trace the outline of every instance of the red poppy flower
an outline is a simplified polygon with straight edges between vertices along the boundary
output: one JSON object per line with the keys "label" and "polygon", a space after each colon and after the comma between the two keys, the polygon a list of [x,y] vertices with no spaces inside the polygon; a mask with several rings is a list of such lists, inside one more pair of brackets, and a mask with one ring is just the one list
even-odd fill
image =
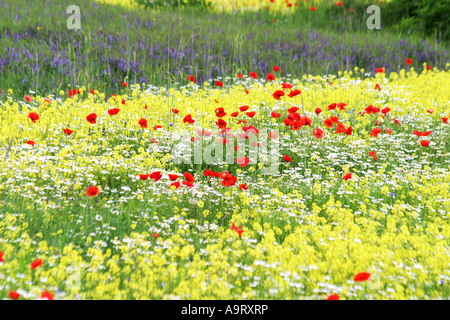
{"label": "red poppy flower", "polygon": [[237,232],[240,238],[241,238],[241,236],[244,231],[245,230],[237,230]]}
{"label": "red poppy flower", "polygon": [[239,112],[234,112],[230,114],[232,117],[237,117],[239,114]]}
{"label": "red poppy flower", "polygon": [[298,111],[299,109],[299,108],[294,106],[294,107],[289,108],[288,111],[290,113],[294,113]]}
{"label": "red poppy flower", "polygon": [[71,99],[73,96],[81,94],[80,90],[78,89],[73,89],[69,91],[68,94],[68,95]]}
{"label": "red poppy flower", "polygon": [[323,136],[323,132],[324,134],[323,130],[319,129],[321,128],[317,128],[312,131],[312,132],[314,136],[318,139],[321,139]]}
{"label": "red poppy flower", "polygon": [[380,112],[380,108],[372,107],[374,106],[370,105],[364,110],[368,113],[366,114],[372,114],[372,113],[374,114]]}
{"label": "red poppy flower", "polygon": [[152,173],[149,176],[149,178],[154,180],[155,182],[159,181],[162,177],[162,176],[161,172],[157,171]]}
{"label": "red poppy flower", "polygon": [[272,81],[275,80],[275,76],[271,73],[269,73],[266,78],[267,78],[268,81]]}
{"label": "red poppy flower", "polygon": [[278,72],[280,69],[281,68],[277,66],[273,66],[273,70],[274,72]]}
{"label": "red poppy flower", "polygon": [[10,291],[8,295],[9,295],[10,299],[15,300],[19,299],[20,296],[21,295],[16,292],[18,291]]}
{"label": "red poppy flower", "polygon": [[223,172],[221,175],[222,180],[223,179],[221,183],[223,186],[228,187],[235,185],[237,178],[235,177],[231,174],[227,172]]}
{"label": "red poppy flower", "polygon": [[215,85],[223,88],[223,82],[219,81],[217,81],[216,80]]}
{"label": "red poppy flower", "polygon": [[427,113],[431,114],[435,111],[433,109],[429,109],[428,111],[427,109]]}
{"label": "red poppy flower", "polygon": [[28,95],[25,95],[24,97],[25,101],[30,102],[32,102],[32,97]]}
{"label": "red poppy flower", "polygon": [[382,67],[383,68],[376,68],[375,72],[376,70],[376,73],[384,73],[385,71],[386,70]]}
{"label": "red poppy flower", "polygon": [[244,106],[239,107],[240,111],[243,112],[247,111],[249,108],[250,107],[246,105],[242,105]]}
{"label": "red poppy flower", "polygon": [[188,81],[195,82],[195,77],[191,75],[189,76],[188,77]]}
{"label": "red poppy flower", "polygon": [[351,126],[347,128],[345,132],[346,135],[352,135],[352,131],[353,129]]}
{"label": "red poppy flower", "polygon": [[315,8],[314,6],[310,8],[310,11],[316,11],[316,6]]}
{"label": "red poppy flower", "polygon": [[392,129],[386,128],[385,131],[385,133],[390,134],[392,134]]}
{"label": "red poppy flower", "polygon": [[382,130],[379,128],[376,128],[372,129],[372,130],[370,135],[374,137],[378,137],[378,135]]}
{"label": "red poppy flower", "polygon": [[238,227],[235,226],[235,223],[232,223],[232,227],[230,227],[231,230],[236,231],[240,230],[242,227],[242,225]]}
{"label": "red poppy flower", "polygon": [[183,120],[184,124],[185,123],[193,124],[195,121],[189,113]]}
{"label": "red poppy flower", "polygon": [[215,109],[215,113],[217,117],[222,118],[227,114],[224,110],[224,108],[220,107],[222,108],[219,108]]}
{"label": "red poppy flower", "polygon": [[177,109],[172,109],[172,112],[176,114],[180,113],[179,112],[179,110]]}
{"label": "red poppy flower", "polygon": [[407,58],[405,62],[406,64],[411,65],[412,65],[413,61],[411,58]]}
{"label": "red poppy flower", "polygon": [[290,156],[286,155],[284,155],[283,160],[286,162],[290,162],[292,159]]}
{"label": "red poppy flower", "polygon": [[248,190],[248,186],[245,184],[240,184],[239,187],[239,189],[246,190]]}
{"label": "red poppy flower", "polygon": [[298,89],[292,91],[287,95],[291,98],[293,98],[293,97],[301,94],[301,91]]}
{"label": "red poppy flower", "polygon": [[193,175],[189,173],[184,173],[183,175],[185,179],[186,180],[182,181],[182,184],[187,186],[189,187],[193,187],[193,182],[194,184],[195,179]]}
{"label": "red poppy flower", "polygon": [[441,119],[444,124],[448,124],[448,118],[444,117],[441,118]]}
{"label": "red poppy flower", "polygon": [[353,280],[356,282],[363,282],[369,280],[370,276],[371,276],[371,274],[366,272],[361,272],[363,273],[359,273],[354,276]]}
{"label": "red poppy flower", "polygon": [[343,6],[343,2],[341,1],[339,1],[335,4],[338,6]]}
{"label": "red poppy flower", "polygon": [[168,174],[169,177],[171,181],[173,181],[177,180],[179,176],[175,174]]}
{"label": "red poppy flower", "polygon": [[430,142],[431,141],[428,141],[422,140],[421,143],[422,146],[427,147],[429,146]]}
{"label": "red poppy flower", "polygon": [[293,85],[289,83],[284,83],[284,82],[281,84],[283,89],[290,89],[294,86]]}
{"label": "red poppy flower", "polygon": [[384,115],[390,112],[392,110],[388,107],[385,108],[380,111],[384,114]]}
{"label": "red poppy flower", "polygon": [[30,118],[34,124],[35,122],[36,124],[36,121],[40,119],[39,115],[38,114],[34,112],[30,112],[28,116],[28,118]]}
{"label": "red poppy flower", "polygon": [[247,112],[246,115],[251,118],[253,118],[255,116],[256,112],[252,111],[251,112]]}
{"label": "red poppy flower", "polygon": [[414,131],[413,134],[419,137],[426,136],[427,136],[431,134],[431,131],[426,131],[422,133],[423,132],[418,131]]}
{"label": "red poppy flower", "polygon": [[97,114],[93,113],[92,113],[90,114],[86,117],[86,119],[87,121],[92,124],[95,124],[97,119]]}
{"label": "red poppy flower", "polygon": [[140,174],[139,176],[141,180],[147,180],[149,176],[149,174]]}
{"label": "red poppy flower", "polygon": [[431,66],[427,65],[426,68],[427,72],[431,70],[433,68]]}
{"label": "red poppy flower", "polygon": [[41,259],[38,259],[34,260],[31,264],[31,269],[34,270],[38,267],[41,266],[42,266],[43,262]]}
{"label": "red poppy flower", "polygon": [[176,189],[179,188],[181,186],[180,182],[173,182],[175,183],[171,183],[169,186],[170,189],[173,185]]}
{"label": "red poppy flower", "polygon": [[54,296],[51,292],[47,291],[43,291],[45,292],[42,292],[41,297],[42,298],[49,300],[54,300]]}
{"label": "red poppy flower", "polygon": [[28,141],[24,142],[28,144],[30,144],[28,145],[35,146],[33,145],[37,142],[30,140]]}
{"label": "red poppy flower", "polygon": [[239,78],[243,78],[243,76],[240,72],[237,76]]}
{"label": "red poppy flower", "polygon": [[239,163],[241,167],[245,167],[246,166],[250,163],[250,159],[248,157],[244,156],[245,157],[237,158],[236,162],[238,165]]}
{"label": "red poppy flower", "polygon": [[282,115],[280,113],[276,113],[274,110],[271,114],[272,117],[274,118],[278,118]]}
{"label": "red poppy flower", "polygon": [[160,234],[158,233],[153,233],[152,237],[153,236],[156,240],[158,238]]}
{"label": "red poppy flower", "polygon": [[352,178],[352,174],[351,173],[347,173],[347,174],[343,176],[343,179],[347,181],[348,180]]}
{"label": "red poppy flower", "polygon": [[226,128],[227,124],[227,122],[222,119],[219,119],[216,123],[219,128],[224,129]]}
{"label": "red poppy flower", "polygon": [[74,132],[73,131],[67,128],[68,129],[63,129],[63,131],[66,135],[70,135]]}
{"label": "red poppy flower", "polygon": [[87,92],[92,93],[90,94],[95,95],[95,91],[96,90],[92,89]]}
{"label": "red poppy flower", "polygon": [[115,108],[113,109],[108,110],[108,113],[110,116],[117,115],[120,110],[121,109]]}
{"label": "red poppy flower", "polygon": [[346,131],[346,130],[345,126],[341,123],[337,123],[336,129],[335,133],[338,134],[347,132]]}
{"label": "red poppy flower", "polygon": [[4,262],[3,255],[4,257],[4,252],[0,252],[0,263],[3,263]]}
{"label": "red poppy flower", "polygon": [[316,107],[315,112],[317,115],[318,117],[319,115],[322,111],[322,109],[318,108],[317,109]]}
{"label": "red poppy flower", "polygon": [[205,176],[209,176],[211,179],[212,175],[212,171],[209,169],[205,169],[204,173],[202,174]]}
{"label": "red poppy flower", "polygon": [[277,139],[278,138],[278,134],[275,132],[270,132],[269,137],[271,139]]}
{"label": "red poppy flower", "polygon": [[186,172],[186,173],[183,174],[184,178],[188,181],[190,182],[194,182],[195,180],[194,176],[191,174]]}
{"label": "red poppy flower", "polygon": [[273,94],[273,96],[276,100],[280,100],[282,96],[286,95],[285,94],[284,91],[280,90],[276,90]]}
{"label": "red poppy flower", "polygon": [[346,103],[338,103],[337,106],[341,111],[345,111],[345,106],[347,106]]}
{"label": "red poppy flower", "polygon": [[377,159],[377,155],[375,151],[370,151],[369,153],[369,157],[370,155],[375,161]]}
{"label": "red poppy flower", "polygon": [[381,88],[379,84],[377,83],[375,86],[375,90],[381,91]]}
{"label": "red poppy flower", "polygon": [[259,130],[255,127],[252,125],[248,126],[245,126],[242,128],[244,132],[248,133],[247,134],[251,133],[255,135],[256,137],[259,133]]}
{"label": "red poppy flower", "polygon": [[331,294],[333,295],[328,296],[326,300],[338,300],[340,299],[339,295],[335,294]]}
{"label": "red poppy flower", "polygon": [[328,105],[328,107],[327,107],[329,111],[337,109],[336,108],[337,104],[335,103],[331,103],[333,104]]}
{"label": "red poppy flower", "polygon": [[324,126],[328,128],[332,128],[333,127],[333,123],[334,123],[332,119],[330,118],[329,118],[325,120],[323,124],[324,124]]}
{"label": "red poppy flower", "polygon": [[250,72],[249,75],[251,78],[257,79],[257,73],[255,72]]}
{"label": "red poppy flower", "polygon": [[146,119],[145,118],[141,118],[138,123],[139,124],[141,128],[148,128],[148,123]]}
{"label": "red poppy flower", "polygon": [[99,188],[96,186],[90,186],[87,190],[87,196],[90,197],[98,195],[99,192]]}

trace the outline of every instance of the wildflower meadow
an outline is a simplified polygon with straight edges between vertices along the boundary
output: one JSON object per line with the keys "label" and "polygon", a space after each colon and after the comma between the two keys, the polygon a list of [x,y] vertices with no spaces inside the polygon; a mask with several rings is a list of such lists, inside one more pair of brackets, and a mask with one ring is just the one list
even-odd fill
{"label": "wildflower meadow", "polygon": [[[449,300],[450,294],[450,42],[438,33],[400,32],[397,26],[381,22],[381,28],[368,28],[370,1],[286,0],[210,0],[201,5],[161,5],[156,0],[146,7],[139,1],[24,1],[0,0],[0,291],[0,298],[8,300],[144,300]],[[391,1],[375,2],[382,13]]]}

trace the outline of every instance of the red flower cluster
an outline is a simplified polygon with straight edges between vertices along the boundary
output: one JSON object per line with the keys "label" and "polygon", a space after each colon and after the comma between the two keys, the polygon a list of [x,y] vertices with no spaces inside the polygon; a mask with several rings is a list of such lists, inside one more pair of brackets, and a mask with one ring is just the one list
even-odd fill
{"label": "red flower cluster", "polygon": [[241,236],[244,231],[243,229],[242,231],[242,225],[238,227],[235,226],[235,223],[232,223],[232,227],[230,229],[237,232],[240,238],[241,238]]}

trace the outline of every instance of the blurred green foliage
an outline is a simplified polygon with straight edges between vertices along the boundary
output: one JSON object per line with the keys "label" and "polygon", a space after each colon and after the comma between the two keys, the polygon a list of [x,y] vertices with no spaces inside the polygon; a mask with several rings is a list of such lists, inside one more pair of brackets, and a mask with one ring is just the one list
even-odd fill
{"label": "blurred green foliage", "polygon": [[409,34],[419,32],[427,36],[435,36],[443,40],[450,40],[450,0],[392,0],[386,4],[385,9],[381,11],[386,24],[394,27],[404,34]]}

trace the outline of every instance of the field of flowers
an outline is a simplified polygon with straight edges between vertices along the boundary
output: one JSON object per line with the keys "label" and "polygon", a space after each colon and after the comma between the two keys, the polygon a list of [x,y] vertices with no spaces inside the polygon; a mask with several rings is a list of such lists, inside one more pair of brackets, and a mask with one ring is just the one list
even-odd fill
{"label": "field of flowers", "polygon": [[446,41],[400,37],[389,29],[368,35],[363,16],[357,10],[358,1],[211,0],[212,10],[144,10],[131,1],[111,0],[81,1],[82,30],[66,29],[68,0],[55,1],[0,0],[0,269],[0,299],[270,299],[291,300],[450,299],[450,63]]}
{"label": "field of flowers", "polygon": [[[117,0],[77,1],[81,11],[81,30],[67,30],[67,7],[74,4],[72,0],[46,0],[43,6],[40,1],[16,0],[0,0],[0,102],[6,98],[7,89],[14,89],[14,98],[22,99],[24,95],[38,93],[44,96],[83,86],[94,88],[110,96],[122,91],[121,82],[153,84],[169,88],[187,84],[188,75],[193,75],[199,83],[216,78],[252,72],[267,76],[273,65],[281,66],[280,74],[296,76],[306,74],[333,74],[358,67],[374,73],[376,68],[383,66],[387,73],[401,71],[406,59],[411,58],[416,69],[422,69],[423,62],[442,70],[449,61],[449,44],[435,39],[424,39],[420,37],[404,37],[389,29],[368,30],[366,24],[367,15],[364,9],[351,8],[347,0],[341,7],[328,0],[299,1],[299,6],[282,6],[283,1],[238,0],[234,1],[213,0],[215,11],[209,12],[187,10],[169,11],[145,11],[132,5],[131,1]],[[247,5],[258,4],[261,10],[234,14],[231,8],[219,9],[225,4],[231,6],[234,2],[241,8]]]}
{"label": "field of flowers", "polygon": [[[423,70],[386,74],[382,72],[359,79],[366,71],[356,69],[351,72],[325,77],[278,78],[275,71],[268,75],[236,75],[199,87],[192,76],[189,84],[178,89],[124,84],[125,94],[108,97],[92,88],[82,88],[46,97],[8,98],[0,107],[0,280],[0,296],[4,298],[113,299],[326,299],[448,299],[450,295],[449,213],[450,209],[450,126],[448,122],[450,106],[450,70],[427,69],[424,64]],[[232,129],[247,135],[258,135],[263,130],[278,132],[280,167],[274,175],[261,175],[263,164],[244,161],[232,164],[219,161],[213,164],[176,164],[172,161],[173,133],[187,128],[193,144],[199,135],[220,130],[226,140]]]}

